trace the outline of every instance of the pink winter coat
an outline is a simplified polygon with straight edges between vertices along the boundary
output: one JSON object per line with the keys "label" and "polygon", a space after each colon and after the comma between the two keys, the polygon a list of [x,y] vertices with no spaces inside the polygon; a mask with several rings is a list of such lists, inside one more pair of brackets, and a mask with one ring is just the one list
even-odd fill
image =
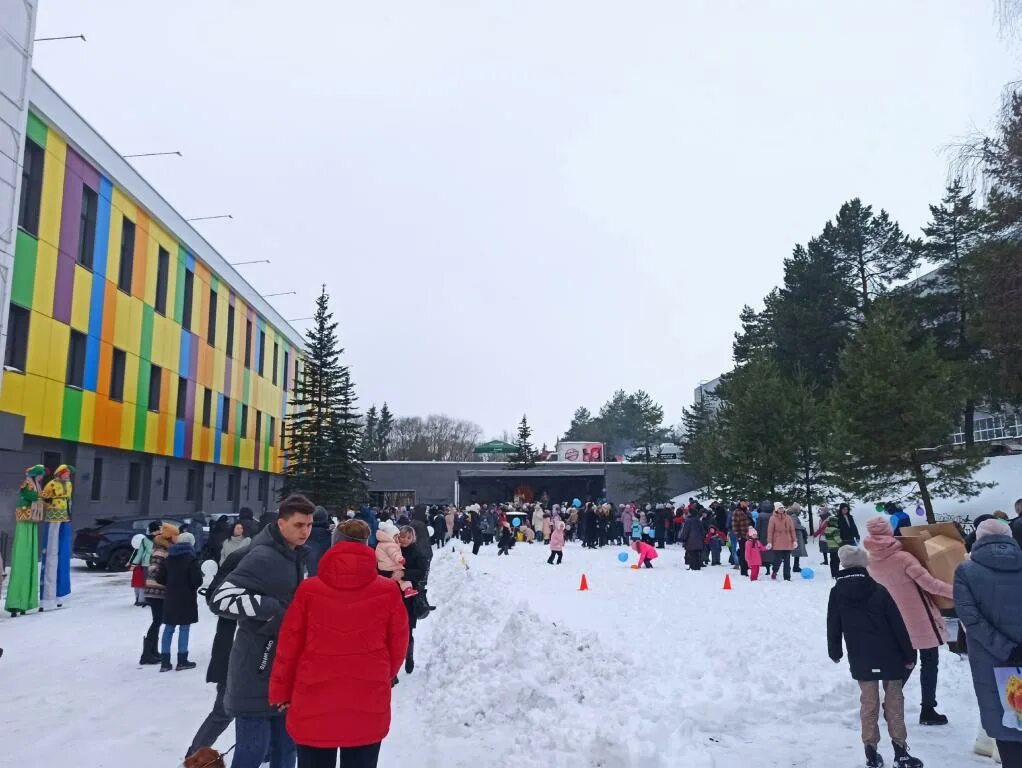
{"label": "pink winter coat", "polygon": [[377,544],[376,548],[377,568],[381,571],[392,572],[403,570],[405,561],[400,546],[391,534],[381,529],[377,531]]}
{"label": "pink winter coat", "polygon": [[549,535],[549,546],[551,550],[557,552],[563,550],[565,537],[564,532],[565,524],[561,521],[557,521],[555,530]]}
{"label": "pink winter coat", "polygon": [[948,640],[943,620],[938,609],[930,598],[930,594],[952,599],[953,587],[935,578],[911,555],[903,550],[901,543],[894,535],[889,521],[882,517],[875,517],[867,523],[868,536],[864,541],[864,547],[870,554],[868,572],[875,580],[886,588],[894,600],[904,621],[914,649],[934,648]]}
{"label": "pink winter coat", "polygon": [[643,541],[637,541],[636,544],[637,551],[639,552],[639,558],[638,565],[642,566],[646,560],[653,560],[657,558],[658,554],[655,548],[649,544]]}
{"label": "pink winter coat", "polygon": [[745,555],[746,561],[749,566],[762,566],[762,558],[761,551],[763,547],[762,543],[757,539],[746,539],[745,544]]}
{"label": "pink winter coat", "polygon": [[793,519],[781,509],[780,513],[771,514],[768,526],[768,544],[772,545],[772,550],[787,551],[794,550],[798,547]]}

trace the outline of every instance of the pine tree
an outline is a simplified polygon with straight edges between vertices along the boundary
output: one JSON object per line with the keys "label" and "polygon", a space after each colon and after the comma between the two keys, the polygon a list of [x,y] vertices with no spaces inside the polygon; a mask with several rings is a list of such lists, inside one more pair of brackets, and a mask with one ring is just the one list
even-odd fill
{"label": "pine tree", "polygon": [[792,437],[797,470],[784,496],[798,502],[807,510],[810,530],[813,528],[813,507],[831,500],[834,479],[828,468],[825,446],[828,438],[826,402],[822,400],[820,392],[823,388],[819,383],[809,378],[800,370],[796,370],[795,375],[788,382],[788,432]]}
{"label": "pine tree", "polygon": [[653,504],[666,501],[668,480],[658,448],[665,436],[665,430],[663,426],[663,408],[653,400],[649,394],[642,390],[638,390],[628,398],[628,406],[629,418],[634,419],[634,428],[637,439],[637,450],[626,469],[631,479],[626,485],[636,496],[638,501],[643,504]]}
{"label": "pine tree", "polygon": [[375,438],[375,443],[377,450],[376,459],[380,461],[384,461],[388,459],[390,453],[391,439],[395,421],[392,413],[389,408],[388,404],[384,402],[379,415]]}
{"label": "pine tree", "polygon": [[799,464],[793,425],[791,388],[776,362],[770,356],[760,355],[726,376],[717,391],[721,404],[716,417],[719,424],[723,457],[722,486],[731,492],[759,499],[777,499],[780,492],[797,481]]}
{"label": "pine tree", "polygon": [[338,402],[332,429],[333,451],[336,458],[337,473],[333,479],[341,505],[353,508],[364,502],[367,494],[368,474],[362,455],[362,440],[363,434],[362,421],[357,409],[357,395],[347,366],[341,366]]}
{"label": "pine tree", "polygon": [[915,483],[925,508],[928,522],[934,523],[933,497],[965,498],[977,495],[985,485],[972,478],[986,460],[974,451],[945,444],[954,424],[954,416],[965,392],[959,367],[939,357],[931,340],[915,341],[912,327],[890,307],[881,304],[842,354],[840,380],[831,395],[833,466],[839,488],[865,500],[883,501],[902,496],[906,486]]}
{"label": "pine tree", "polygon": [[812,239],[806,247],[796,246],[791,257],[784,261],[784,286],[779,290],[773,312],[772,325],[775,344],[774,356],[787,376],[792,377],[799,369],[824,392],[829,388],[837,371],[840,353],[849,338],[852,326],[848,319],[848,307],[855,305],[855,295],[841,279],[833,253],[822,245],[819,239]]}
{"label": "pine tree", "polygon": [[772,354],[776,346],[776,339],[774,331],[774,317],[779,300],[779,291],[775,289],[764,298],[764,309],[757,313],[748,305],[743,306],[739,316],[742,329],[734,334],[733,354],[736,365],[743,365],[761,354]]}
{"label": "pine tree", "polygon": [[965,381],[972,385],[962,408],[965,442],[970,448],[973,444],[976,400],[987,386],[989,375],[985,370],[986,355],[976,343],[975,317],[979,284],[978,263],[975,255],[983,243],[987,217],[984,211],[973,206],[973,193],[966,193],[959,179],[948,186],[941,205],[930,205],[931,222],[923,230],[925,237],[924,252],[928,259],[939,267],[936,277],[923,285],[917,293],[916,302],[928,328],[933,332],[939,354],[946,359],[964,364],[967,375]]}
{"label": "pine tree", "polygon": [[592,441],[603,442],[604,436],[601,432],[601,424],[584,406],[580,406],[574,413],[568,429],[563,439],[571,441]]}
{"label": "pine tree", "polygon": [[337,480],[345,466],[346,459],[338,432],[346,369],[340,362],[341,351],[336,333],[337,325],[328,307],[329,299],[324,286],[316,302],[316,310],[312,326],[306,333],[306,344],[301,373],[292,391],[291,414],[284,420],[288,447],[282,496],[297,492],[305,493],[315,504],[337,507],[344,497],[344,490]]}
{"label": "pine tree", "polygon": [[876,298],[886,293],[892,283],[908,278],[918,262],[918,244],[903,234],[898,224],[883,210],[875,215],[871,206],[863,205],[859,197],[843,204],[833,222],[828,222],[820,238],[820,245],[829,252],[839,276],[857,298],[853,308],[856,314],[849,319],[858,321],[867,317]]}
{"label": "pine tree", "polygon": [[363,455],[365,461],[373,461],[378,460],[379,450],[377,443],[378,426],[379,416],[376,406],[372,405],[366,412],[363,427],[362,441]]}
{"label": "pine tree", "polygon": [[531,441],[532,429],[528,424],[526,415],[524,415],[517,429],[516,452],[508,458],[508,468],[521,470],[535,467],[536,463],[537,453]]}
{"label": "pine tree", "polygon": [[715,419],[716,397],[711,394],[698,399],[691,408],[683,408],[682,421],[682,431],[679,440],[685,462],[689,464],[694,471],[700,487],[705,488],[707,496],[713,494],[717,487],[717,476],[721,463],[719,436]]}

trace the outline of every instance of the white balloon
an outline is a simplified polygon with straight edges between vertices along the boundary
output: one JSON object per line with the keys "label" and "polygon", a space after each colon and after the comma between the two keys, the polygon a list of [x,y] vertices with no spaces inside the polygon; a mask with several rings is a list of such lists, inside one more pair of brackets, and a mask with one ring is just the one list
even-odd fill
{"label": "white balloon", "polygon": [[145,538],[143,534],[140,533],[133,536],[131,540],[131,544],[134,549],[139,549],[141,546],[144,539]]}
{"label": "white balloon", "polygon": [[434,528],[431,526],[427,526],[427,530],[430,537],[434,536]]}
{"label": "white balloon", "polygon": [[219,566],[215,560],[210,559],[204,561],[201,565],[201,570],[203,574],[203,586],[208,586],[219,570]]}

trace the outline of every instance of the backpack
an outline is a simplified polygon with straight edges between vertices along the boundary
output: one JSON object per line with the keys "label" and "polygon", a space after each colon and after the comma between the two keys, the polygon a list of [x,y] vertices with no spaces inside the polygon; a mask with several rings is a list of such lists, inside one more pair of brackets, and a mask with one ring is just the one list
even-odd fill
{"label": "backpack", "polygon": [[246,547],[229,555],[225,561],[219,565],[216,573],[207,587],[198,589],[199,594],[204,596],[207,606],[215,615],[219,615],[213,606],[213,598],[219,590],[221,586],[230,574],[237,566],[245,555],[250,551],[251,547]]}

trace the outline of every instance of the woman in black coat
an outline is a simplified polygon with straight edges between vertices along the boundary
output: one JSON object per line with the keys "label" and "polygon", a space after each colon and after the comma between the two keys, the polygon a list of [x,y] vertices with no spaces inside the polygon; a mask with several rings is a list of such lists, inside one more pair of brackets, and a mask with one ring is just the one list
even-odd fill
{"label": "woman in black coat", "polygon": [[[404,574],[404,579],[411,582],[415,590],[421,590],[423,582],[428,572],[428,564],[417,544],[417,535],[415,529],[410,526],[405,526],[400,529],[397,539],[405,559]],[[409,642],[406,656],[405,671],[409,674],[414,670],[414,640],[413,633],[417,620],[414,604],[416,597],[404,598],[405,607],[408,614],[409,630]]]}
{"label": "woman in black coat", "polygon": [[683,525],[679,535],[679,539],[683,546],[686,554],[685,559],[690,569],[695,570],[701,569],[702,563],[702,551],[705,545],[706,530],[698,512],[693,509],[689,514]]}
{"label": "woman in black coat", "polygon": [[860,535],[855,521],[850,511],[850,506],[846,502],[839,505],[838,516],[838,524],[842,545],[857,546],[860,539]]}
{"label": "woman in black coat", "polygon": [[165,589],[162,621],[164,626],[161,643],[161,672],[168,671],[172,668],[170,661],[170,651],[175,630],[178,634],[178,662],[176,667],[178,671],[196,668],[196,663],[188,661],[189,626],[198,622],[197,592],[203,581],[200,565],[194,551],[194,535],[186,532],[180,534],[172,545],[157,574],[157,580]]}

